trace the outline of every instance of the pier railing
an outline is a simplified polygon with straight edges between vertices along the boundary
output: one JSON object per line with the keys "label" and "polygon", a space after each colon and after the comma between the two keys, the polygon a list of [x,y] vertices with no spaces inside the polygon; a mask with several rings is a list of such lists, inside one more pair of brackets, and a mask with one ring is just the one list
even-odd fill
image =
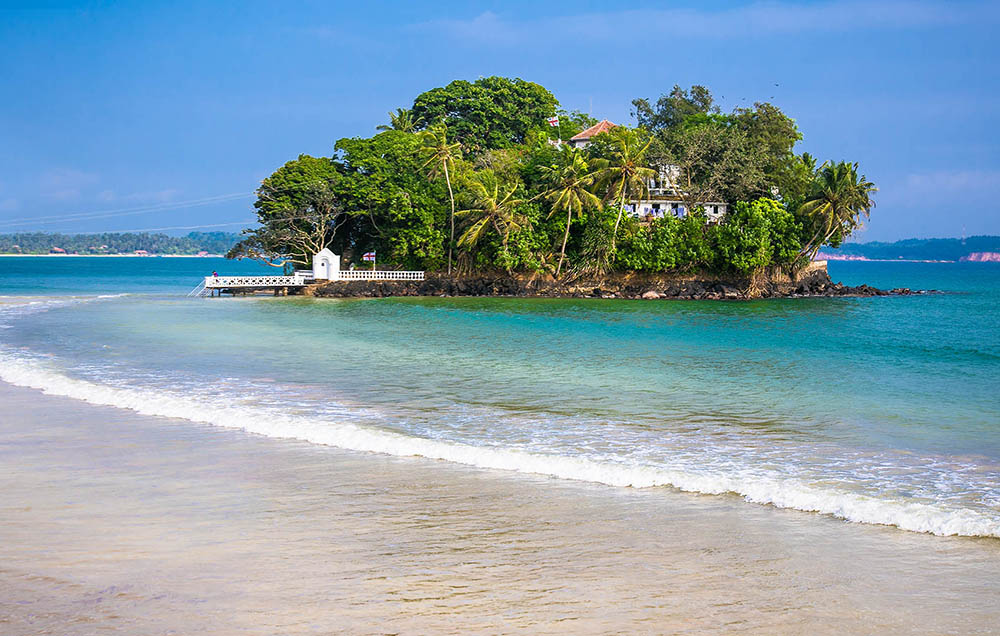
{"label": "pier railing", "polygon": [[[216,290],[243,291],[270,289],[278,290],[283,288],[302,287],[321,281],[315,280],[311,271],[295,271],[294,276],[207,276],[202,284],[189,295],[212,295]],[[425,273],[421,271],[357,270],[341,270],[330,280],[353,281],[365,280],[386,281],[421,281],[425,279]]]}
{"label": "pier railing", "polygon": [[242,288],[261,288],[302,286],[307,283],[302,276],[207,276],[205,280],[205,288],[209,289]]}

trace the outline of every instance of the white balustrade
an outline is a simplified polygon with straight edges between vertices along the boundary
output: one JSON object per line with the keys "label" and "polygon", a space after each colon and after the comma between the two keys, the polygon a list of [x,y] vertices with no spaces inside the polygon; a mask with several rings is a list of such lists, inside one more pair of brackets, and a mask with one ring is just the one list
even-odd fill
{"label": "white balustrade", "polygon": [[414,280],[419,281],[425,279],[425,271],[419,271],[366,270],[363,269],[355,270],[340,270],[338,275],[340,280]]}

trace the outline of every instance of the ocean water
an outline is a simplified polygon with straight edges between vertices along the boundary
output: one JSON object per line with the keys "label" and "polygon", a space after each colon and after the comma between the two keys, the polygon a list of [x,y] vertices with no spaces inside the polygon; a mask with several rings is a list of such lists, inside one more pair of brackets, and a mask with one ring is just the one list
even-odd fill
{"label": "ocean water", "polygon": [[503,473],[544,490],[544,478],[663,493],[677,490],[746,500],[740,505],[778,507],[804,516],[891,527],[893,531],[1000,539],[1000,267],[994,264],[830,263],[831,276],[846,283],[939,290],[936,294],[889,298],[799,299],[735,302],[510,299],[427,299],[189,298],[184,295],[207,273],[254,273],[260,266],[212,259],[0,258],[0,381],[81,401],[355,452],[405,458],[416,456]]}

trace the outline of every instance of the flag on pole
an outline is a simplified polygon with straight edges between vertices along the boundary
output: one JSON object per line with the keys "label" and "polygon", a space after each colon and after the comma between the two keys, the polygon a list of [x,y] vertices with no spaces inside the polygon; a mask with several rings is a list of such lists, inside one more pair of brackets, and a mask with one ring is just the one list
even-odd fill
{"label": "flag on pole", "polygon": [[367,252],[363,254],[362,259],[363,261],[367,261],[374,262],[376,258],[376,252],[374,251],[370,251],[372,252]]}
{"label": "flag on pole", "polygon": [[559,125],[559,117],[557,116],[553,116],[555,117],[552,117],[547,120],[550,126],[554,127],[558,127]]}

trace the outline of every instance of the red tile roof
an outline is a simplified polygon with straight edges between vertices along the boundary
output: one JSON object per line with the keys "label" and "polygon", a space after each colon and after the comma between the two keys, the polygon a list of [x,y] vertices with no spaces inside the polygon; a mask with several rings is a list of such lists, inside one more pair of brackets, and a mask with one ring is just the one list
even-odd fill
{"label": "red tile roof", "polygon": [[597,124],[579,133],[571,138],[571,141],[580,141],[587,140],[598,135],[598,134],[609,131],[617,125],[607,120],[602,120]]}

